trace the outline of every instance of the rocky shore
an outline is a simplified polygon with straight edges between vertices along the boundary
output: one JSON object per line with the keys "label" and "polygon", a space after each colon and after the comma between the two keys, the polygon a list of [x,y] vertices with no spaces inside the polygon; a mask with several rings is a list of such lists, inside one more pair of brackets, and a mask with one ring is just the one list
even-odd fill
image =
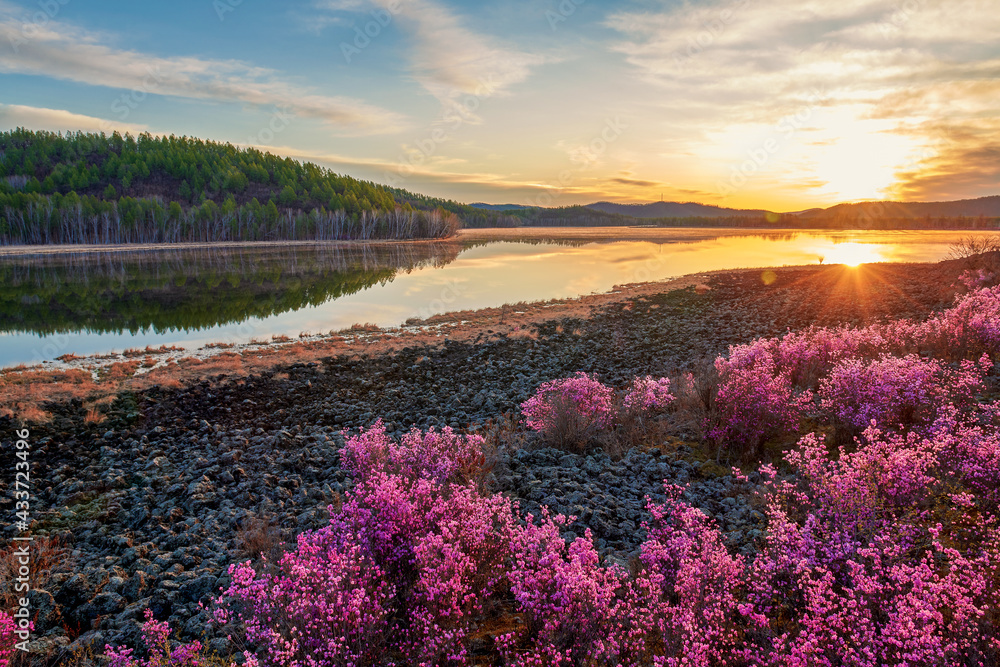
{"label": "rocky shore", "polygon": [[[728,346],[813,325],[857,324],[902,317],[921,318],[949,303],[958,266],[938,264],[811,267],[723,272],[698,279],[704,289],[646,286],[586,311],[556,313],[501,330],[486,321],[445,340],[400,340],[384,352],[357,349],[319,359],[313,355],[245,377],[212,376],[176,389],[153,388],[120,394],[100,424],[88,419],[80,401],[49,406],[50,421],[31,425],[34,535],[53,537],[51,562],[37,576],[30,606],[38,612],[33,649],[36,664],[71,664],[102,653],[105,643],[136,645],[138,621],[147,607],[189,639],[199,637],[222,656],[235,649],[212,631],[204,605],[227,581],[226,566],[266,551],[276,553],[300,531],[319,527],[351,483],[338,460],[344,433],[383,419],[392,434],[434,426],[486,434],[498,450],[490,481],[495,491],[513,496],[525,511],[536,513],[543,507],[579,518],[569,529],[575,536],[590,528],[604,557],[627,562],[641,541],[646,499],[663,499],[663,480],[686,486],[685,499],[717,519],[731,549],[752,555],[764,518],[754,504],[756,473],[742,484],[707,456],[680,423],[664,442],[630,450],[617,462],[601,451],[584,455],[531,447],[515,425],[518,406],[543,382],[585,370],[618,387],[635,375],[673,375],[726,351]],[[0,512],[13,513],[13,500],[5,481],[0,482]],[[13,451],[4,448],[2,466],[14,469]],[[3,417],[0,431],[11,434],[16,422]],[[14,527],[0,531],[5,543]]]}

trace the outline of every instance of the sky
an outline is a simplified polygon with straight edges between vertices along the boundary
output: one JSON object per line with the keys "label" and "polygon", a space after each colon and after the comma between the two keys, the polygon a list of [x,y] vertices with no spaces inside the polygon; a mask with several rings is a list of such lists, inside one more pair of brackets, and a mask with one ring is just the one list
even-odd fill
{"label": "sky", "polygon": [[662,0],[515,0],[498,4],[444,0],[173,0],[168,3],[101,0],[0,0],[0,127],[187,135],[250,146],[321,164],[339,173],[458,201],[558,206],[594,202],[694,201],[732,207],[792,211],[858,200],[940,201],[1000,194],[1000,8],[995,0],[727,0],[705,2]]}

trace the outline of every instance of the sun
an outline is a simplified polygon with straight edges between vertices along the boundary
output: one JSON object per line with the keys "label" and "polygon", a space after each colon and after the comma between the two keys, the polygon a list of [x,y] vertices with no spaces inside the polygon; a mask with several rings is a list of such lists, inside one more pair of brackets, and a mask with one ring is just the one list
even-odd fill
{"label": "sun", "polygon": [[877,246],[853,242],[833,244],[819,251],[825,262],[833,264],[843,264],[854,268],[862,264],[883,261],[884,257]]}

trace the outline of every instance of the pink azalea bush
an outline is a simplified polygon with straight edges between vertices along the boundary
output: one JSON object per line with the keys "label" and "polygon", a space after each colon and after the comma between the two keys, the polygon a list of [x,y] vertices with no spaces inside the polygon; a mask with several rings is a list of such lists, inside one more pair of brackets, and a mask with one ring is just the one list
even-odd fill
{"label": "pink azalea bush", "polygon": [[602,567],[590,535],[567,544],[559,532],[567,522],[566,517],[544,515],[540,523],[530,522],[514,534],[510,589],[525,619],[524,628],[498,637],[497,643],[507,664],[523,666],[534,665],[627,664],[636,647],[628,641],[629,601],[625,594],[628,583],[628,573],[619,567]]}
{"label": "pink azalea bush", "polygon": [[838,362],[821,382],[819,391],[820,405],[832,422],[852,437],[873,422],[881,427],[898,427],[930,424],[949,404],[969,405],[976,392],[982,389],[982,379],[992,364],[986,356],[977,363],[964,360],[956,371],[935,360],[926,360],[914,355],[903,357],[884,356],[871,362],[851,358]]}
{"label": "pink azalea bush", "polygon": [[539,522],[530,522],[515,534],[511,575],[511,591],[525,620],[524,627],[496,638],[500,653],[508,665],[661,665],[668,667],[716,665],[739,647],[741,635],[740,593],[744,590],[745,563],[742,557],[729,555],[714,522],[700,511],[679,502],[680,488],[666,486],[670,498],[665,506],[648,505],[654,519],[646,525],[650,537],[641,546],[640,571],[634,576],[619,566],[600,563],[589,531],[568,544],[559,533],[569,519],[544,515]]}
{"label": "pink azalea bush", "polygon": [[[771,480],[772,495],[767,507],[768,529],[764,547],[749,570],[750,591],[745,612],[754,625],[746,652],[751,664],[774,665],[840,664],[875,665],[930,664],[987,664],[1000,653],[995,610],[1000,600],[996,585],[1000,571],[1000,535],[996,504],[954,491],[966,481],[959,463],[964,457],[960,444],[963,427],[952,413],[942,418],[930,434],[887,434],[870,427],[851,452],[841,448],[836,458],[830,457],[822,439],[811,434],[787,457],[800,473],[798,485],[777,481],[773,467],[761,468]],[[943,527],[936,517],[948,517],[952,525]],[[961,526],[961,548],[955,546]],[[965,518],[978,517],[971,525]]]}
{"label": "pink azalea bush", "polygon": [[622,441],[628,445],[643,432],[648,418],[662,412],[675,398],[670,391],[669,378],[635,377],[622,393],[616,393],[614,389],[581,371],[573,377],[550,381],[540,386],[533,397],[521,404],[526,427],[539,433],[551,444],[559,448],[584,449],[594,438],[603,438],[605,448],[616,452],[623,448]]}
{"label": "pink azalea bush", "polygon": [[648,375],[644,377],[637,377],[632,380],[627,389],[622,404],[622,412],[637,414],[641,414],[663,410],[676,398],[670,391],[670,380],[666,378],[655,378]]}
{"label": "pink azalea bush", "polygon": [[641,631],[647,652],[655,656],[654,664],[670,667],[715,665],[739,648],[742,628],[741,595],[746,585],[746,564],[743,557],[729,554],[715,523],[699,510],[686,505],[679,500],[682,488],[667,484],[668,503],[662,507],[649,502],[652,521],[647,524],[648,538],[642,545],[640,558],[642,566],[633,583],[634,599],[630,614],[635,621],[634,628]]}
{"label": "pink azalea bush", "polygon": [[469,472],[481,466],[484,460],[483,448],[486,442],[480,435],[463,436],[456,434],[449,426],[440,431],[432,429],[424,434],[415,428],[405,435],[398,444],[387,435],[382,420],[378,421],[357,437],[348,439],[342,454],[343,465],[361,482],[374,474],[389,473],[411,478],[424,478],[440,483],[465,481]]}
{"label": "pink azalea bush", "polygon": [[452,480],[475,455],[481,438],[457,436],[450,431],[412,432],[397,444],[387,438],[381,423],[347,441],[344,460],[356,479],[354,489],[339,511],[332,511],[330,526],[299,536],[297,549],[285,555],[278,565],[279,575],[258,574],[249,562],[229,568],[234,580],[224,597],[218,620],[240,622],[249,641],[260,647],[254,658],[267,665],[314,665],[370,665],[388,650],[404,653],[415,665],[466,664],[466,641],[474,623],[494,600],[505,579],[515,513],[509,501],[499,496],[485,496],[468,483]]}
{"label": "pink azalea bush", "polygon": [[719,379],[711,410],[706,420],[706,437],[721,447],[744,453],[756,453],[769,438],[793,432],[797,429],[803,410],[812,400],[811,391],[796,392],[789,374],[777,365],[771,341],[764,340],[749,344],[731,347],[729,357],[716,359],[715,369]]}
{"label": "pink azalea bush", "polygon": [[149,655],[141,660],[133,657],[133,649],[128,648],[105,646],[105,652],[109,667],[196,667],[205,663],[202,657],[202,645],[197,641],[171,648],[170,629],[168,622],[155,620],[150,609],[144,611],[145,622],[141,625],[141,635]]}
{"label": "pink azalea bush", "polygon": [[521,405],[527,428],[540,432],[557,446],[582,446],[600,430],[611,426],[614,420],[614,393],[611,388],[586,374],[581,372],[570,378],[558,379],[542,384],[533,396]]}
{"label": "pink azalea bush", "polygon": [[961,296],[953,307],[930,319],[922,325],[920,333],[926,346],[933,348],[935,356],[944,359],[978,359],[984,354],[996,354],[1000,348],[1000,286],[977,290]]}
{"label": "pink azalea bush", "polygon": [[958,280],[968,291],[973,291],[992,286],[996,283],[996,275],[990,270],[982,268],[970,269],[965,271],[959,276]]}
{"label": "pink azalea bush", "polygon": [[15,634],[16,626],[14,619],[4,610],[0,610],[0,667],[9,667],[15,651],[15,645],[18,639]]}

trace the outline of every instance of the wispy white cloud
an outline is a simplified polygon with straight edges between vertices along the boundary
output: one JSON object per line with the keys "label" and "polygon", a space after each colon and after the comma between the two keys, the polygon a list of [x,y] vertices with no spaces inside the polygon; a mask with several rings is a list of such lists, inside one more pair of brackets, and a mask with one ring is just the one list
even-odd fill
{"label": "wispy white cloud", "polygon": [[26,33],[19,9],[0,1],[0,72],[36,75],[118,89],[215,102],[236,102],[265,107],[280,106],[299,116],[325,121],[344,133],[365,134],[394,133],[404,128],[407,122],[402,115],[355,99],[326,95],[311,88],[288,82],[280,72],[235,60],[217,60],[180,56],[162,57],[135,51],[117,49],[104,44],[105,37],[53,19],[33,26]]}
{"label": "wispy white cloud", "polygon": [[450,9],[435,0],[373,0],[363,3],[358,0],[322,0],[317,6],[328,12],[358,12],[375,6],[413,40],[408,46],[409,72],[417,82],[446,106],[457,109],[472,120],[476,118],[475,112],[460,104],[461,99],[471,95],[482,99],[506,93],[511,87],[528,79],[534,68],[552,60],[550,56],[528,52],[503,43],[494,37],[473,30]]}
{"label": "wispy white cloud", "polygon": [[33,130],[61,131],[74,130],[98,132],[107,132],[116,131],[137,134],[149,130],[146,125],[122,122],[74,113],[69,111],[28,106],[0,104],[0,127],[22,127]]}

